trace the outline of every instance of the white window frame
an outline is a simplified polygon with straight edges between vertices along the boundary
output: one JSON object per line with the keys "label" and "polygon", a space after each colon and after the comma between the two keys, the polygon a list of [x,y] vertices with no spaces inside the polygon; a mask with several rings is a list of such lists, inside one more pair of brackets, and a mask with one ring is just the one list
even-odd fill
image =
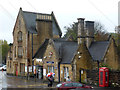
{"label": "white window frame", "polygon": [[48,74],[50,72],[54,73],[54,66],[48,66]]}
{"label": "white window frame", "polygon": [[64,67],[64,77],[66,80],[69,75],[69,68],[68,67]]}

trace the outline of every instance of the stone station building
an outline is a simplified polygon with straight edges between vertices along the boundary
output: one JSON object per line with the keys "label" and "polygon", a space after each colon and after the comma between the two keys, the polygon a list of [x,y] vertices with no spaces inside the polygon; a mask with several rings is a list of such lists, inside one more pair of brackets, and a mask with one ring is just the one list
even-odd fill
{"label": "stone station building", "polygon": [[68,76],[70,76],[71,81],[79,81],[86,82],[88,81],[87,74],[86,70],[93,70],[97,69],[102,66],[105,65],[111,69],[115,70],[119,70],[120,66],[120,62],[118,54],[117,47],[113,38],[111,37],[106,41],[94,41],[94,22],[92,21],[84,21],[84,18],[79,18],[77,24],[78,22],[78,39],[76,42],[72,41],[69,41],[61,38],[62,33],[55,17],[53,11],[51,14],[47,14],[31,12],[24,11],[20,8],[13,31],[13,46],[12,44],[9,53],[8,51],[7,62],[7,74],[17,75],[22,76],[26,76],[29,74],[34,74],[31,72],[29,73],[30,69],[29,67],[34,66],[32,70],[36,75],[38,79],[42,79],[46,80],[46,74],[50,72],[54,72],[55,74],[55,80],[56,82],[65,81]]}

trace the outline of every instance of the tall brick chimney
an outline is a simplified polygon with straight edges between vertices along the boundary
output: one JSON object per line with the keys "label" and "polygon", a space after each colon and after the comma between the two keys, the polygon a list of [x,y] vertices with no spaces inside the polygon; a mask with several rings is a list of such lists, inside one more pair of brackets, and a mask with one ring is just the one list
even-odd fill
{"label": "tall brick chimney", "polygon": [[86,45],[88,49],[89,47],[94,40],[94,21],[85,21],[86,34]]}
{"label": "tall brick chimney", "polygon": [[81,44],[85,42],[85,38],[84,25],[84,18],[78,18],[78,44]]}
{"label": "tall brick chimney", "polygon": [[52,19],[48,19],[51,17],[47,18],[43,18],[48,16],[43,15],[39,16],[41,15],[37,15],[36,24],[37,33],[38,39],[38,43],[41,44],[43,43],[45,39],[48,39],[53,38],[53,32],[52,29],[53,31],[52,26]]}

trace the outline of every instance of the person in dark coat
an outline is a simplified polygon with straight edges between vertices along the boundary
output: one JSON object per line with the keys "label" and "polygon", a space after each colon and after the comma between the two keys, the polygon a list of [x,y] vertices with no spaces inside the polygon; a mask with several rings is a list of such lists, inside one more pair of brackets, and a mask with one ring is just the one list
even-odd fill
{"label": "person in dark coat", "polygon": [[54,77],[51,75],[52,76],[48,77],[49,83],[48,82],[48,87],[52,87],[54,81]]}

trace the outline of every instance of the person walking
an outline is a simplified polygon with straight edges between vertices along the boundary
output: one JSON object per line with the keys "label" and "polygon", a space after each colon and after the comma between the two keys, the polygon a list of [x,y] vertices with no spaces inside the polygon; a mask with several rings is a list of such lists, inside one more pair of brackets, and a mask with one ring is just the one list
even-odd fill
{"label": "person walking", "polygon": [[48,82],[48,87],[52,87],[54,81],[54,77],[51,75],[52,76],[48,77],[49,83]]}

